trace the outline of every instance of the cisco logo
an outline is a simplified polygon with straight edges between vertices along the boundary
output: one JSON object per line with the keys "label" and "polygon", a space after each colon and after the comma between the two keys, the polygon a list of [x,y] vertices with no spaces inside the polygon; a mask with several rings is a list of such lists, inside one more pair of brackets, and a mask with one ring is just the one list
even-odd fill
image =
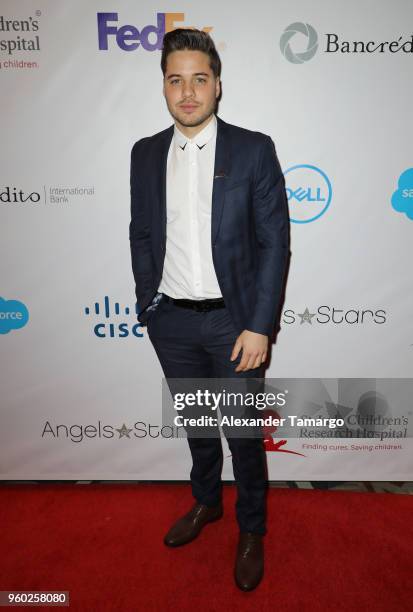
{"label": "cisco logo", "polygon": [[[318,48],[318,36],[316,31],[311,25],[298,22],[294,22],[288,26],[283,33],[280,39],[280,49],[285,58],[290,62],[296,64],[301,64],[311,59],[315,54]],[[305,42],[303,42],[303,37],[305,38]]]}
{"label": "cisco logo", "polygon": [[86,306],[84,309],[84,314],[89,317],[93,317],[99,321],[93,324],[93,332],[99,338],[125,338],[131,335],[138,338],[145,337],[139,330],[142,326],[138,321],[132,325],[130,323],[123,320],[123,316],[139,315],[138,304],[132,309],[127,306],[121,307],[119,302],[114,302],[112,308],[108,296],[104,296],[103,305],[96,301],[92,307]]}
{"label": "cisco logo", "polygon": [[332,188],[331,183],[326,173],[319,168],[315,166],[307,164],[300,164],[287,169],[284,173],[286,181],[286,192],[289,204],[291,222],[303,224],[314,221],[324,215],[330,205],[332,197]]}
{"label": "cisco logo", "polygon": [[[185,13],[157,13],[157,25],[147,25],[139,30],[136,26],[129,24],[118,26],[118,13],[97,13],[98,45],[99,50],[108,50],[109,44],[109,36],[113,38],[119,48],[123,51],[136,51],[140,45],[146,51],[154,51],[162,49],[163,38],[166,33],[176,28],[175,22],[182,22],[185,20]],[[210,33],[213,27],[204,27],[203,31]],[[185,26],[181,23],[178,27],[194,27],[192,26]]]}

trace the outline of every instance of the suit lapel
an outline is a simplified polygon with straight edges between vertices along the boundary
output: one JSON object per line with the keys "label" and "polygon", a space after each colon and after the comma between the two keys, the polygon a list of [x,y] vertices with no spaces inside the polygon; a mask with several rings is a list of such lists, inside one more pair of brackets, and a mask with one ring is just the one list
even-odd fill
{"label": "suit lapel", "polygon": [[213,183],[212,200],[211,225],[211,241],[213,246],[217,238],[224,204],[225,189],[227,178],[230,173],[230,153],[228,129],[228,124],[222,120],[217,115],[217,132]]}
{"label": "suit lapel", "polygon": [[159,201],[160,207],[159,213],[160,223],[156,222],[156,216],[153,225],[153,230],[157,232],[159,231],[159,236],[156,235],[152,245],[161,244],[164,255],[166,248],[166,223],[167,219],[166,198],[167,165],[167,157],[174,131],[174,126],[172,125],[166,130],[162,140],[159,163],[156,169],[154,178],[160,193]]}
{"label": "suit lapel", "polygon": [[[225,186],[227,178],[230,172],[230,150],[229,143],[228,124],[217,116],[217,129],[213,184],[212,197],[211,224],[211,245],[215,243],[217,237],[224,204]],[[161,159],[157,170],[155,179],[160,187],[160,201],[161,209],[160,214],[161,222],[159,225],[155,223],[154,228],[159,228],[160,232],[159,239],[165,252],[166,242],[166,195],[167,173],[167,159],[169,149],[173,135],[174,126],[172,125],[166,130],[162,141],[161,150]]]}

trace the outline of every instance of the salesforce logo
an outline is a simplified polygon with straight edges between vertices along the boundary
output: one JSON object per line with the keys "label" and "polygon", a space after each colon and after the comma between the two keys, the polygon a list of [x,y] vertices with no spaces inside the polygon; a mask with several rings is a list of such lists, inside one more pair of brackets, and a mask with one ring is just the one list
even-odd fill
{"label": "salesforce logo", "polygon": [[332,196],[332,189],[330,181],[327,175],[320,169],[315,166],[306,164],[302,164],[291,167],[283,173],[286,180],[286,192],[289,204],[290,216],[290,220],[295,223],[308,223],[314,221],[323,215],[327,210],[331,202]]}
{"label": "salesforce logo", "polygon": [[409,220],[413,220],[413,168],[409,168],[400,175],[398,182],[398,189],[393,193],[391,201],[393,209],[400,213],[405,214]]}
{"label": "salesforce logo", "polygon": [[[285,58],[290,62],[296,64],[301,64],[311,59],[316,53],[318,46],[318,36],[316,31],[311,25],[298,22],[296,22],[289,25],[282,34],[280,41],[280,49]],[[294,51],[291,45],[292,38],[296,40],[294,41],[299,45],[298,49],[294,44]],[[303,35],[305,38],[306,47],[303,47]]]}
{"label": "salesforce logo", "polygon": [[17,300],[6,300],[0,296],[0,334],[7,334],[12,330],[24,327],[28,321],[29,315],[27,307],[21,302]]}
{"label": "salesforce logo", "polygon": [[[175,27],[175,21],[179,22],[183,22],[185,18],[185,13],[157,13],[157,25],[146,25],[139,31],[137,27],[129,24],[123,25],[118,27],[118,13],[97,13],[98,43],[99,50],[108,50],[108,44],[109,36],[114,37],[119,48],[124,51],[134,51],[140,46],[147,51],[152,51],[161,50],[163,41],[164,34],[178,27],[191,27],[181,24]],[[213,27],[204,27],[203,30],[209,33]]]}

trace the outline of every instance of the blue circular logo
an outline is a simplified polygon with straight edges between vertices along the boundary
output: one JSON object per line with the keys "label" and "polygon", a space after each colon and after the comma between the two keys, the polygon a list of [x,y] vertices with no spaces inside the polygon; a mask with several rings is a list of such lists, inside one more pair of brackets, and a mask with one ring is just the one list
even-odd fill
{"label": "blue circular logo", "polygon": [[331,183],[326,173],[319,168],[315,166],[307,164],[300,164],[292,167],[285,171],[284,174],[286,181],[286,191],[289,205],[290,215],[290,220],[295,223],[308,223],[314,221],[323,215],[329,207],[332,197],[332,188]]}

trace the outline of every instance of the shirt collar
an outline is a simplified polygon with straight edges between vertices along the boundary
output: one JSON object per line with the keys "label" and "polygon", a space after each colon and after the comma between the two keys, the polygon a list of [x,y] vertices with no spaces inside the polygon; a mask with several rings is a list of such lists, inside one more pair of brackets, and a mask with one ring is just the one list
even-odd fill
{"label": "shirt collar", "polygon": [[177,143],[180,147],[184,147],[187,142],[197,144],[200,149],[216,134],[217,128],[217,122],[215,114],[213,114],[212,118],[209,122],[201,131],[197,133],[195,137],[191,139],[184,135],[179,128],[175,124],[174,129],[174,137]]}

